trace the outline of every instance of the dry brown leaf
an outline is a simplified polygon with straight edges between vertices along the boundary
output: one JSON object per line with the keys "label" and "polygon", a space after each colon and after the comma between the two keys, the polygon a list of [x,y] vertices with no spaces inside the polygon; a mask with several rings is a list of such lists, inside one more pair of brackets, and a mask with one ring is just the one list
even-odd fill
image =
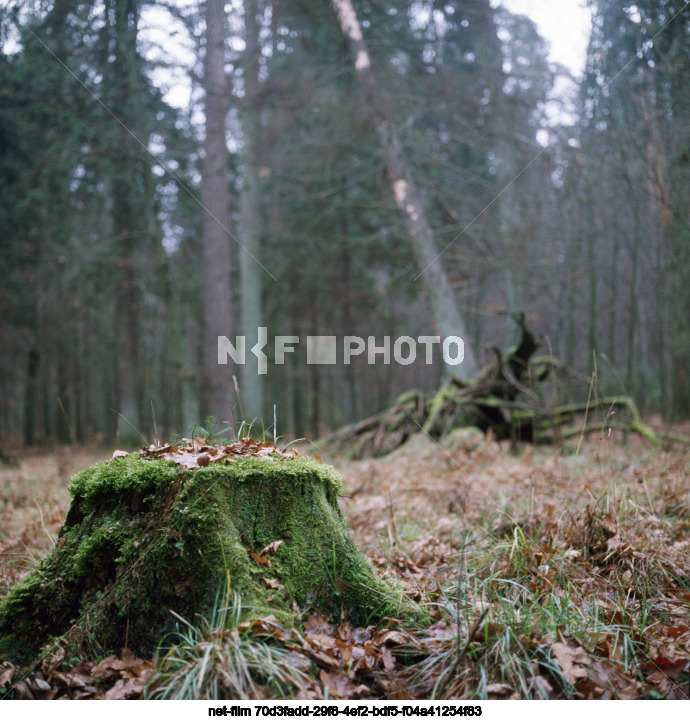
{"label": "dry brown leaf", "polygon": [[274,637],[282,641],[289,641],[293,639],[293,632],[283,629],[277,618],[273,613],[268,616],[244,622],[237,627],[237,631],[240,633],[250,632],[258,636],[267,636]]}
{"label": "dry brown leaf", "polygon": [[260,556],[265,556],[269,554],[275,554],[278,548],[284,543],[284,539],[280,539],[272,542],[268,544],[265,548],[260,551]]}
{"label": "dry brown leaf", "polygon": [[308,616],[304,624],[305,631],[309,634],[316,634],[331,635],[332,631],[331,627],[327,619],[319,614],[314,614]]}
{"label": "dry brown leaf", "polygon": [[268,578],[264,577],[263,580],[266,587],[272,589],[280,591],[284,595],[286,595],[286,590],[284,585],[279,583],[276,579]]}
{"label": "dry brown leaf", "polygon": [[108,700],[120,700],[139,697],[146,686],[148,679],[152,672],[151,671],[137,678],[119,679],[111,689],[106,692],[105,697]]}
{"label": "dry brown leaf", "polygon": [[104,676],[107,672],[111,671],[116,670],[111,664],[118,661],[117,655],[110,655],[104,659],[92,669],[91,674],[96,678],[100,678]]}
{"label": "dry brown leaf", "polygon": [[34,697],[26,682],[27,681],[20,681],[14,688],[14,690],[17,695],[18,699],[22,699],[33,700]]}
{"label": "dry brown leaf", "polygon": [[42,678],[41,679],[38,675],[32,679],[26,681],[34,690],[39,690],[45,692],[50,691],[51,687],[49,683]]}
{"label": "dry brown leaf", "polygon": [[1,665],[5,668],[0,674],[0,687],[8,686],[11,682],[16,670],[15,668],[10,662],[6,661]]}
{"label": "dry brown leaf", "polygon": [[327,653],[312,646],[308,645],[302,648],[304,652],[315,661],[321,665],[331,668],[340,668],[342,664],[341,660],[332,653]]}
{"label": "dry brown leaf", "polygon": [[396,664],[395,658],[390,650],[386,645],[381,648],[381,656],[383,663],[385,671],[391,671],[395,668]]}
{"label": "dry brown leaf", "polygon": [[311,667],[311,661],[304,655],[296,651],[292,650],[285,656],[285,662],[289,665],[304,672],[308,672]]}
{"label": "dry brown leaf", "polygon": [[331,636],[327,636],[322,634],[310,634],[307,638],[308,643],[321,650],[333,650],[336,646],[336,639]]}
{"label": "dry brown leaf", "polygon": [[143,459],[160,458],[171,461],[186,468],[197,468],[220,462],[231,463],[240,457],[257,457],[271,461],[279,459],[286,460],[294,458],[295,454],[294,449],[289,452],[283,451],[273,444],[255,440],[251,438],[243,438],[233,443],[222,446],[209,445],[208,439],[196,435],[192,440],[182,439],[186,445],[178,446],[167,444],[159,446],[151,445],[140,452]]}
{"label": "dry brown leaf", "polygon": [[372,638],[372,635],[375,629],[375,626],[369,626],[365,628],[359,627],[352,630],[352,640],[359,644],[364,644]]}
{"label": "dry brown leaf", "polygon": [[64,660],[65,656],[65,647],[60,646],[55,653],[51,656],[42,660],[41,665],[41,670],[45,676],[45,677],[50,678],[53,672],[59,668]]}
{"label": "dry brown leaf", "polygon": [[486,689],[487,693],[493,695],[502,696],[506,696],[512,693],[513,689],[511,685],[506,683],[494,683],[488,685]]}
{"label": "dry brown leaf", "polygon": [[554,643],[551,648],[554,659],[563,672],[566,679],[573,685],[587,678],[588,674],[586,667],[592,662],[582,646],[572,646],[561,643]]}
{"label": "dry brown leaf", "polygon": [[670,690],[672,685],[668,676],[660,670],[656,670],[648,675],[646,678],[647,682],[657,687],[657,692],[665,696],[666,696]]}
{"label": "dry brown leaf", "polygon": [[271,565],[270,559],[268,557],[249,551],[248,554],[250,558],[260,565],[270,567]]}
{"label": "dry brown leaf", "polygon": [[549,699],[553,692],[553,687],[549,681],[544,676],[538,675],[534,677],[534,684],[539,691],[542,698]]}
{"label": "dry brown leaf", "polygon": [[351,658],[355,660],[363,659],[367,655],[365,650],[362,646],[354,645],[349,647]]}
{"label": "dry brown leaf", "polygon": [[61,683],[65,686],[71,688],[85,688],[93,685],[94,679],[89,676],[84,676],[78,673],[68,672],[57,672],[52,675],[51,680],[59,681]]}
{"label": "dry brown leaf", "polygon": [[345,673],[341,671],[336,671],[328,672],[321,669],[320,676],[321,683],[330,690],[332,695],[344,699],[348,699],[361,698],[370,694],[370,689],[364,685],[355,685]]}
{"label": "dry brown leaf", "polygon": [[411,640],[411,636],[402,632],[393,630],[383,629],[383,635],[378,639],[380,644],[399,645],[403,645]]}
{"label": "dry brown leaf", "polygon": [[339,625],[337,629],[337,636],[343,641],[351,642],[353,637],[353,630],[351,624],[346,620],[345,615],[345,611],[344,607],[341,611],[341,620]]}
{"label": "dry brown leaf", "polygon": [[624,549],[628,547],[628,543],[618,535],[615,535],[607,540],[606,544],[607,546],[607,550],[611,551],[616,550],[620,550]]}

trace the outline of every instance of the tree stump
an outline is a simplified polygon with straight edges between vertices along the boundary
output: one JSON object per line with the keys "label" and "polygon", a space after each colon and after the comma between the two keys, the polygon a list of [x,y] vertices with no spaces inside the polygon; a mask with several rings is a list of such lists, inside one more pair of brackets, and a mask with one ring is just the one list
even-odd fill
{"label": "tree stump", "polygon": [[138,654],[152,654],[164,635],[175,628],[175,613],[193,623],[195,614],[208,614],[222,589],[239,593],[246,614],[250,619],[272,614],[289,624],[311,607],[329,614],[345,609],[354,623],[369,624],[391,616],[413,616],[419,613],[401,591],[382,581],[352,541],[337,502],[343,481],[331,466],[248,439],[220,449],[196,440],[187,450],[169,446],[127,455],[86,469],[75,476],[69,486],[73,499],[55,548],[27,577],[15,585],[0,605],[0,654],[17,658],[64,634],[84,635],[98,650],[109,651],[128,647]]}

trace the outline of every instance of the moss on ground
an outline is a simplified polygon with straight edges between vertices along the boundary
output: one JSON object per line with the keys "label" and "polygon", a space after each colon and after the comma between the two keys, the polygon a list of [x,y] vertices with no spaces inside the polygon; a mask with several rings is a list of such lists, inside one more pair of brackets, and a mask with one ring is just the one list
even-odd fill
{"label": "moss on ground", "polygon": [[[18,658],[74,628],[103,652],[128,646],[139,654],[151,653],[176,621],[171,610],[189,620],[210,610],[219,587],[229,578],[231,588],[241,596],[248,616],[259,617],[273,612],[285,623],[293,623],[297,615],[310,607],[334,614],[344,606],[353,623],[375,623],[389,616],[416,616],[415,609],[400,591],[383,582],[355,546],[336,502],[342,483],[335,469],[308,458],[247,457],[194,469],[181,467],[168,460],[146,460],[134,453],[78,472],[69,485],[73,500],[54,550],[0,602],[0,652]],[[263,548],[279,540],[276,549],[261,555]]]}

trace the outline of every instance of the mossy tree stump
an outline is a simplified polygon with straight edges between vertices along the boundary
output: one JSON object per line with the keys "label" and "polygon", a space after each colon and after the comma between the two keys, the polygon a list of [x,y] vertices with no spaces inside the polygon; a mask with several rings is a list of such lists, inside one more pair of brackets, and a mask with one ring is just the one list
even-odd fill
{"label": "mossy tree stump", "polygon": [[77,626],[99,649],[118,650],[126,645],[139,654],[150,654],[176,622],[173,612],[194,623],[195,614],[207,614],[225,585],[241,596],[247,616],[258,617],[273,613],[288,624],[310,607],[332,614],[345,607],[350,618],[357,623],[377,622],[388,616],[414,616],[414,608],[402,593],[382,581],[352,541],[336,500],[343,484],[336,470],[315,460],[275,451],[208,463],[208,453],[201,466],[186,467],[160,457],[146,459],[135,453],[90,467],[76,475],[69,486],[73,501],[53,552],[0,602],[0,652],[18,658]]}

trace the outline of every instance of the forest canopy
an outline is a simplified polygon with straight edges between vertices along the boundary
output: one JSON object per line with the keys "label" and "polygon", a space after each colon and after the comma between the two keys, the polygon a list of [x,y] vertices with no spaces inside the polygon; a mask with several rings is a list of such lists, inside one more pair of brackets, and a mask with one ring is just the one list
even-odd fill
{"label": "forest canopy", "polygon": [[[381,139],[382,123],[393,131],[448,281],[448,301],[464,319],[465,346],[481,365],[516,339],[510,316],[521,312],[547,342],[548,352],[595,380],[601,395],[631,394],[643,414],[658,413],[669,420],[690,418],[690,123],[690,15],[681,0],[590,1],[593,21],[584,74],[578,79],[552,61],[533,21],[484,0],[442,3],[431,0],[353,0],[375,87],[364,88],[334,7],[316,2],[147,3],[140,0],[34,0],[0,10],[0,442],[33,443],[119,437],[127,443],[186,429],[212,412],[221,387],[208,382],[209,333],[246,337],[249,349],[259,327],[267,328],[267,374],[259,375],[252,355],[246,368],[222,366],[223,398],[233,397],[234,409],[218,420],[278,421],[280,434],[311,437],[386,409],[405,390],[433,391],[443,380],[439,347],[429,365],[421,352],[411,365],[371,363],[365,352],[346,364],[308,364],[304,342],[277,363],[275,336],[412,337],[435,335],[439,320],[409,235],[409,224],[390,186],[391,166]],[[226,152],[209,151],[211,110],[220,121]],[[213,303],[213,270],[227,288],[221,308]],[[208,210],[216,192],[226,219]],[[215,247],[205,240],[209,225],[216,228]],[[583,400],[586,386],[561,400]],[[222,20],[207,22],[214,6]],[[219,67],[222,86],[210,82]]]}

